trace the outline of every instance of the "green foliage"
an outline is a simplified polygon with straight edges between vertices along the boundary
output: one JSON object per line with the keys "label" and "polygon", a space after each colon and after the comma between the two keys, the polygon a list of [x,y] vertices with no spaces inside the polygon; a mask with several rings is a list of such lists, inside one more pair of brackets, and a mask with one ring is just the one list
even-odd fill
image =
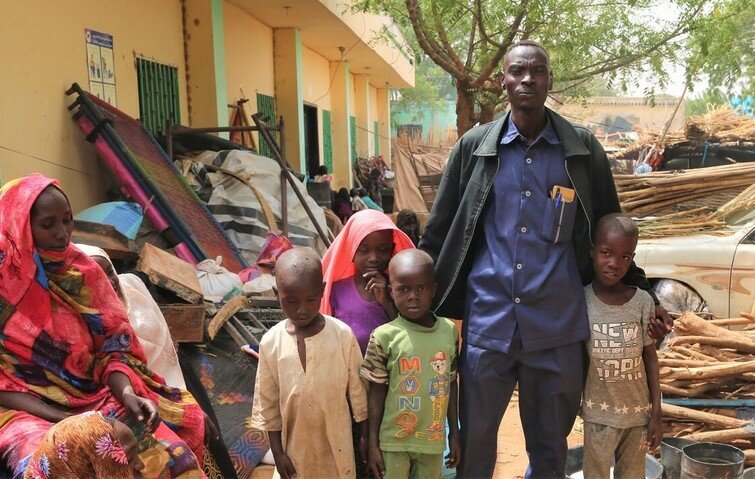
{"label": "green foliage", "polygon": [[[500,111],[506,107],[506,100],[498,75],[503,68],[503,54],[511,44],[523,39],[537,40],[549,50],[554,74],[554,95],[587,95],[596,84],[605,86],[604,91],[621,93],[636,85],[639,77],[652,78],[652,85],[644,92],[650,99],[669,82],[668,66],[670,62],[688,65],[688,82],[707,72],[713,81],[730,84],[752,76],[755,63],[752,59],[753,0],[667,0],[660,4],[655,0],[353,0],[354,9],[391,15],[416,53],[422,52],[452,77],[459,96],[459,104],[476,105],[468,119],[460,119],[458,131],[462,132],[484,112]],[[417,76],[421,98],[431,94],[434,79],[418,69]],[[737,52],[732,58],[729,50]]]}
{"label": "green foliage", "polygon": [[706,16],[698,21],[690,36],[688,44],[690,54],[688,60],[687,76],[690,82],[707,78],[709,84],[723,89],[721,93],[732,94],[755,95],[755,85],[752,81],[755,77],[755,3],[750,0],[731,0],[718,5]]}
{"label": "green foliage", "polygon": [[392,103],[392,111],[395,109],[426,108],[431,111],[438,111],[444,108],[447,101],[456,99],[456,93],[450,76],[426,57],[417,64],[415,72],[415,88],[399,90],[401,98]]}
{"label": "green foliage", "polygon": [[703,91],[698,97],[690,100],[687,100],[685,104],[685,117],[702,114],[706,113],[710,107],[720,106],[728,103],[727,95],[718,88],[714,87]]}

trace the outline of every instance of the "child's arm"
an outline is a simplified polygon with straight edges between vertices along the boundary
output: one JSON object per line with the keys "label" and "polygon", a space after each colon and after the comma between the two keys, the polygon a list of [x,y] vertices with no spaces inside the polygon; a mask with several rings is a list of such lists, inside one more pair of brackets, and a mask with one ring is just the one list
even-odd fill
{"label": "child's arm", "polygon": [[458,370],[459,342],[458,331],[454,325],[453,328],[455,349],[454,356],[451,363],[451,384],[449,392],[449,400],[447,414],[447,418],[449,425],[449,434],[448,438],[450,453],[446,462],[446,466],[453,469],[459,465],[461,458],[461,453],[460,436],[458,426]]}
{"label": "child's arm", "polygon": [[367,395],[364,382],[360,377],[360,369],[362,365],[362,357],[358,342],[353,334],[349,331],[349,337],[345,347],[347,348],[347,357],[349,358],[348,397],[354,421],[358,423],[360,430],[359,450],[362,460],[367,463],[368,456],[368,420]]}
{"label": "child's arm", "polygon": [[387,369],[388,355],[382,348],[375,336],[375,331],[370,338],[361,370],[361,376],[370,382],[368,389],[368,461],[370,469],[377,478],[383,477],[385,473],[385,468],[381,450],[379,446],[379,440],[380,426],[383,418],[385,401],[388,393],[389,374]]}
{"label": "child's arm", "polygon": [[296,472],[290,459],[283,449],[281,436],[282,426],[282,419],[280,411],[280,389],[278,381],[278,364],[274,353],[269,350],[268,338],[263,337],[259,353],[259,360],[256,374],[252,414],[252,428],[267,431],[277,470],[283,479],[292,478]]}
{"label": "child's arm", "polygon": [[657,356],[654,343],[643,347],[643,358],[652,407],[650,420],[647,429],[647,445],[650,450],[654,450],[660,445],[663,434],[661,419],[661,401],[659,377],[659,368]]}
{"label": "child's arm", "polygon": [[286,454],[282,446],[281,431],[268,431],[269,438],[271,446],[271,451],[273,455],[276,468],[282,479],[293,479],[296,475],[296,471],[290,458]]}
{"label": "child's arm", "polygon": [[370,469],[376,477],[383,477],[385,474],[385,467],[381,451],[379,445],[379,433],[384,411],[384,406],[388,391],[388,384],[371,383],[369,388],[368,401],[368,419],[369,423],[368,427],[369,433],[369,465]]}
{"label": "child's arm", "polygon": [[454,468],[458,466],[461,458],[461,451],[460,438],[458,426],[458,390],[457,381],[455,380],[451,383],[450,390],[450,394],[447,414],[447,418],[449,425],[449,434],[448,438],[450,451],[446,464],[447,467]]}

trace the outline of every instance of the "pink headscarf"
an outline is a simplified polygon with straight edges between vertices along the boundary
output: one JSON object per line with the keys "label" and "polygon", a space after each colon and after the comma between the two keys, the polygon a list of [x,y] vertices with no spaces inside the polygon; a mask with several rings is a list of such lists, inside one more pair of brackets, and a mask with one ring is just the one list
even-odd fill
{"label": "pink headscarf", "polygon": [[393,231],[394,250],[393,255],[405,249],[415,248],[411,239],[394,224],[388,216],[375,210],[362,210],[351,216],[342,230],[328,249],[322,260],[324,274],[325,288],[320,308],[320,313],[331,315],[330,295],[333,283],[342,279],[354,276],[355,270],[353,259],[357,249],[366,236],[376,231],[389,230]]}

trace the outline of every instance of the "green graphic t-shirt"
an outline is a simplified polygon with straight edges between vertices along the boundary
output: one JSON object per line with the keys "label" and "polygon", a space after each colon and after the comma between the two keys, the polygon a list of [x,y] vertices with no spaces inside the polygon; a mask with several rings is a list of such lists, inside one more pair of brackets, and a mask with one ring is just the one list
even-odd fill
{"label": "green graphic t-shirt", "polygon": [[446,318],[438,317],[431,328],[421,326],[400,317],[374,330],[369,341],[360,375],[371,382],[389,385],[380,432],[380,449],[387,451],[401,451],[434,454],[443,454],[445,447],[445,423],[451,384],[456,381],[456,366],[458,350],[458,333],[453,323]]}

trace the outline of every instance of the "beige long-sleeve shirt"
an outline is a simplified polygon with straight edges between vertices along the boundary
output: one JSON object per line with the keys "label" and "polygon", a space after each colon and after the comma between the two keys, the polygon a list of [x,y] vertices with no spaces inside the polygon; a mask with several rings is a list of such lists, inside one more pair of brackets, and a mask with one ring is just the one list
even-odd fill
{"label": "beige long-sleeve shirt", "polygon": [[295,338],[286,331],[288,320],[278,323],[265,334],[260,345],[260,357],[256,378],[252,418],[252,427],[266,431],[281,431],[283,447],[295,467],[298,479],[315,478],[355,478],[355,469],[351,417],[358,422],[367,419],[367,400],[364,386],[359,376],[362,358],[359,346],[350,327],[331,317],[325,315],[326,325],[320,333],[305,339],[306,355],[306,373],[302,367]]}

